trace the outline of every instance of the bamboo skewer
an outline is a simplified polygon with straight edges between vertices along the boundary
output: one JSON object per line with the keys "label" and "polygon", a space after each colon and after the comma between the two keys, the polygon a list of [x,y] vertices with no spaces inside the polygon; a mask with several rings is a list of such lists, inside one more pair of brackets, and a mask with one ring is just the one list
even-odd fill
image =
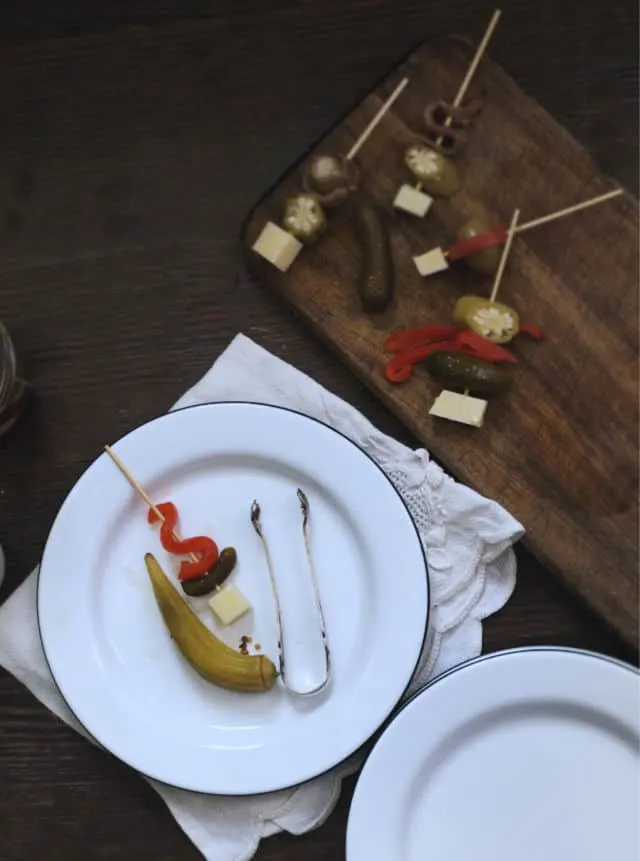
{"label": "bamboo skewer", "polygon": [[[105,445],[104,450],[114,463],[129,483],[132,488],[139,494],[161,522],[165,522],[165,518],[146,492],[129,471],[118,456],[109,445]],[[179,542],[183,540],[177,531],[173,530],[172,534],[175,540]],[[190,558],[195,562],[199,561],[199,557],[194,553],[189,553]]]}
{"label": "bamboo skewer", "polygon": [[582,202],[548,214],[519,225],[514,232],[519,233],[527,230],[567,216],[579,211],[586,209],[621,195],[625,192],[623,189],[615,189]]}
{"label": "bamboo skewer", "polygon": [[[453,107],[456,108],[460,105],[465,95],[480,62],[485,52],[489,41],[496,27],[501,15],[501,9],[496,9],[493,14],[487,27],[483,37],[478,46],[456,95],[453,102]],[[451,115],[447,115],[444,122],[444,127],[450,127],[452,120]],[[416,186],[417,191],[421,191],[422,187],[422,183],[418,182]],[[441,135],[436,143],[441,144],[445,135]]]}
{"label": "bamboo skewer", "polygon": [[346,157],[347,162],[353,160],[361,148],[367,140],[386,113],[387,113],[409,82],[409,78],[405,77],[397,86],[392,93],[366,127],[349,151]]}
{"label": "bamboo skewer", "polygon": [[[466,74],[460,86],[453,103],[453,107],[459,107],[473,78],[482,57],[486,50],[489,41],[496,27],[501,15],[501,9],[496,9],[493,14],[482,39],[471,62]],[[444,126],[448,126],[452,123],[450,114],[445,120]]]}
{"label": "bamboo skewer", "polygon": [[[516,226],[513,234],[518,234],[554,221],[563,219],[568,216],[600,204],[624,194],[624,189],[615,189],[581,202],[547,214]],[[449,250],[445,248],[442,252],[446,259],[449,255]],[[499,240],[495,245],[501,244]]]}
{"label": "bamboo skewer", "polygon": [[520,209],[516,209],[513,214],[505,243],[498,267],[489,299],[490,303],[495,303],[496,299],[501,283],[507,260],[510,252],[520,213]]}
{"label": "bamboo skewer", "polygon": [[[489,303],[495,303],[501,284],[508,257],[510,253],[511,247],[516,230],[520,213],[520,209],[516,209],[513,214],[506,240],[499,263],[489,299]],[[465,396],[469,396],[469,389],[465,389],[463,393]]]}

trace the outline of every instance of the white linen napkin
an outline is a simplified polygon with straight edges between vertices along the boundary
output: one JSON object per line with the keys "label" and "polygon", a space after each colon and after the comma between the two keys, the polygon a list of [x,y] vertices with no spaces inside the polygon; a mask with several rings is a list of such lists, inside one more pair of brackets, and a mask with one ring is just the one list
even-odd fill
{"label": "white linen napkin", "polygon": [[[514,591],[516,563],[512,545],[523,533],[523,528],[503,508],[450,478],[433,462],[424,448],[414,451],[378,431],[364,416],[301,372],[270,354],[240,333],[203,378],[178,401],[175,407],[222,400],[252,400],[293,408],[337,428],[368,452],[380,465],[403,496],[417,524],[429,563],[432,608],[429,637],[408,695],[433,676],[482,652],[482,620],[502,607]],[[256,797],[234,798],[202,796],[149,781],[163,799],[181,827],[208,861],[247,861],[253,857],[262,838],[284,830],[299,835],[320,825],[330,814],[338,798],[343,777],[357,770],[362,761],[358,754],[333,771],[295,789]],[[61,719],[86,736],[60,696],[46,664],[37,629],[36,608],[36,572],[32,573],[0,609],[0,663]]]}

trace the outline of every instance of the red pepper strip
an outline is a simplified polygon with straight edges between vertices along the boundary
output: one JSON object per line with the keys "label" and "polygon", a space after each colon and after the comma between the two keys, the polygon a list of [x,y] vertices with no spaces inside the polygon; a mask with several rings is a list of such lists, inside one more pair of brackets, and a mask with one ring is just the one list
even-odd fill
{"label": "red pepper strip", "polygon": [[385,376],[390,382],[397,383],[405,382],[411,377],[413,370],[413,365],[419,363],[435,352],[453,348],[454,341],[443,341],[430,344],[424,344],[420,346],[413,347],[399,353],[387,363],[385,370]]}
{"label": "red pepper strip", "polygon": [[504,243],[507,235],[507,231],[505,227],[498,227],[476,236],[461,241],[455,244],[445,251],[445,255],[449,261],[457,260],[478,251]]}
{"label": "red pepper strip", "polygon": [[517,360],[511,352],[470,330],[460,330],[455,340],[457,345],[462,351],[468,355],[483,359],[490,362],[499,363],[506,362],[513,363],[517,363]]}
{"label": "red pepper strip", "polygon": [[[164,518],[161,528],[160,535],[163,547],[168,551],[175,554],[199,554],[200,558],[196,561],[191,560],[182,562],[180,567],[178,576],[181,581],[193,579],[202,576],[209,571],[218,560],[219,552],[217,544],[211,539],[205,536],[196,536],[185,540],[177,539],[174,533],[178,515],[175,505],[170,502],[157,505],[158,509]],[[148,523],[155,523],[159,519],[154,510],[149,508],[148,515]]]}
{"label": "red pepper strip", "polygon": [[441,340],[414,346],[400,352],[386,364],[385,375],[390,382],[399,383],[408,380],[412,373],[414,365],[422,361],[432,354],[439,351],[450,351],[459,352],[488,361],[498,363],[505,362],[516,363],[516,358],[508,351],[471,331],[454,328],[455,336],[448,340]]}
{"label": "red pepper strip", "polygon": [[403,351],[410,348],[442,340],[448,340],[455,336],[458,330],[456,326],[424,326],[416,328],[397,332],[392,334],[386,339],[384,347],[387,352],[396,353]]}
{"label": "red pepper strip", "polygon": [[540,327],[533,324],[527,323],[521,323],[519,329],[519,333],[526,334],[533,338],[537,340],[541,340],[545,337]]}

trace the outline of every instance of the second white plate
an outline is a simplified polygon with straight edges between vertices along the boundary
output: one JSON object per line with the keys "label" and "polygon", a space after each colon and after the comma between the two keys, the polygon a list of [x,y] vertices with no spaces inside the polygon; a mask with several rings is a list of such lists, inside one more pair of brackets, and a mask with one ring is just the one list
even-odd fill
{"label": "second white plate", "polygon": [[348,822],[346,861],[424,861],[425,857],[448,861],[601,861],[636,861],[640,856],[638,813],[640,806],[640,678],[633,668],[599,655],[565,649],[520,649],[494,654],[467,663],[434,681],[401,710],[384,732],[365,765],[356,788]]}
{"label": "second white plate", "polygon": [[292,411],[257,404],[223,403],[178,410],[140,427],[116,443],[113,448],[155,502],[171,500],[177,507],[182,535],[206,534],[238,550],[239,564],[232,580],[251,602],[254,611],[227,628],[217,628],[204,598],[193,602],[202,619],[235,649],[245,633],[275,660],[274,610],[263,550],[249,520],[252,499],[259,500],[281,591],[286,634],[293,651],[291,672],[307,672],[301,657],[317,630],[309,586],[296,487],[304,489],[311,506],[311,543],[326,617],[332,660],[332,681],[324,692],[307,700],[289,696],[278,681],[269,693],[245,694],[223,690],[198,677],[172,643],[158,611],[143,560],[145,552],[153,552],[167,572],[176,572],[176,558],[162,551],[157,528],[146,524],[147,509],[106,455],[100,456],[84,473],[63,504],[48,539],[39,575],[38,614],[44,651],[62,695],[85,728],[112,753],[149,777],[186,789],[215,794],[254,794],[296,785],[332,768],[365,743],[388,717],[411,679],[424,642],[428,608],[426,566],[420,539],[404,502],[384,474],[364,452],[332,428]]}

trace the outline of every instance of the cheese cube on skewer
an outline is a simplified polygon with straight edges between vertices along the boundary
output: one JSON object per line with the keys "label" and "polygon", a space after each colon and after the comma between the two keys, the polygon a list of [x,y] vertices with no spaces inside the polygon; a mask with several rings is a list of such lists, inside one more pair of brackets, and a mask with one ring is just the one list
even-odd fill
{"label": "cheese cube on skewer", "polygon": [[208,603],[217,621],[222,625],[228,625],[237,620],[251,609],[251,606],[239,590],[232,586],[226,586],[218,591],[209,599]]}
{"label": "cheese cube on skewer", "polygon": [[417,217],[424,217],[433,203],[433,198],[426,194],[407,184],[405,184],[400,187],[394,200],[394,207]]}
{"label": "cheese cube on skewer", "polygon": [[286,272],[296,258],[303,247],[298,239],[276,224],[269,220],[254,243],[252,249],[282,272]]}
{"label": "cheese cube on skewer", "polygon": [[430,415],[477,427],[482,426],[487,405],[487,401],[477,398],[447,390],[443,390],[437,397],[429,411]]}
{"label": "cheese cube on skewer", "polygon": [[425,277],[450,268],[448,262],[441,248],[436,248],[422,255],[413,258],[415,264],[420,274]]}

